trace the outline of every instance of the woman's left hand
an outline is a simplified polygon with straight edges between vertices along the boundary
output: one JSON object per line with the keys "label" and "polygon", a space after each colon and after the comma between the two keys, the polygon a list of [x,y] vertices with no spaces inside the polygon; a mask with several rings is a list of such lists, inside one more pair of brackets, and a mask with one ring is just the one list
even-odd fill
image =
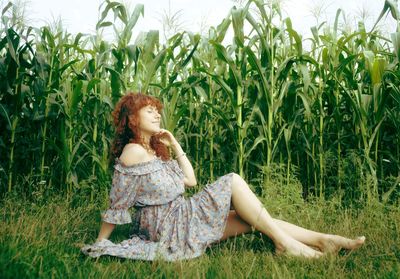
{"label": "woman's left hand", "polygon": [[160,132],[159,132],[154,135],[159,138],[162,143],[168,147],[172,146],[173,145],[177,142],[175,138],[170,131],[169,131],[165,129],[160,129]]}
{"label": "woman's left hand", "polygon": [[188,186],[193,186],[197,184],[196,179],[193,168],[188,158],[184,155],[186,154],[183,150],[179,143],[172,134],[172,133],[164,129],[160,129],[160,131],[154,135],[164,144],[168,147],[171,147],[178,161],[179,165],[182,170],[184,174],[183,183]]}

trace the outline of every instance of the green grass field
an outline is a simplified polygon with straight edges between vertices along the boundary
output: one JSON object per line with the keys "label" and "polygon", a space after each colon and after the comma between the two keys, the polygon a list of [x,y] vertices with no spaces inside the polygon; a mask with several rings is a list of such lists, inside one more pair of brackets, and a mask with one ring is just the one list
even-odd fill
{"label": "green grass field", "polygon": [[[87,257],[79,251],[79,247],[95,240],[99,227],[101,206],[92,205],[88,206],[81,202],[69,202],[62,198],[56,198],[37,204],[19,199],[5,198],[1,205],[0,250],[1,278],[398,278],[400,274],[400,243],[399,239],[400,229],[400,209],[393,207],[388,207],[378,204],[356,210],[342,208],[335,201],[327,202],[316,201],[302,204],[292,204],[279,206],[278,202],[263,200],[272,215],[315,230],[336,233],[352,237],[363,234],[367,237],[366,243],[361,249],[351,252],[342,252],[336,256],[328,256],[322,259],[310,260],[278,256],[274,255],[274,249],[271,241],[257,232],[238,237],[216,244],[207,250],[206,254],[197,259],[170,263],[160,261],[150,262],[129,260],[106,256],[95,259]],[[116,243],[129,235],[129,224],[116,227],[110,239]]]}

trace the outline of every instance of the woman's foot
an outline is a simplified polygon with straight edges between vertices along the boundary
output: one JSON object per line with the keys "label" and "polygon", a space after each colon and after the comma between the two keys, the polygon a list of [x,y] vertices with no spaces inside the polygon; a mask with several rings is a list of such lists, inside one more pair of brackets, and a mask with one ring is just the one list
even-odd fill
{"label": "woman's foot", "polygon": [[304,257],[309,258],[318,258],[320,257],[324,254],[294,239],[287,239],[284,244],[276,244],[276,253],[277,255],[286,254],[292,256]]}
{"label": "woman's foot", "polygon": [[353,239],[346,238],[338,235],[334,235],[326,234],[322,238],[318,247],[322,252],[327,253],[337,253],[339,250],[344,249],[353,250],[357,249],[363,245],[365,241],[365,237],[363,236]]}

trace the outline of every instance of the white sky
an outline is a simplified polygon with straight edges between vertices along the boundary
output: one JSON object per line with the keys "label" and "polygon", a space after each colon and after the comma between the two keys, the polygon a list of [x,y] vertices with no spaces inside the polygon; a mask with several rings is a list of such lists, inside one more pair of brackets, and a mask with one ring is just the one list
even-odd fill
{"label": "white sky", "polygon": [[[140,18],[134,29],[134,39],[140,31],[160,30],[160,40],[163,36],[162,25],[159,20],[168,9],[169,3],[172,14],[179,12],[179,20],[185,29],[195,32],[199,32],[202,26],[217,26],[227,15],[231,7],[239,2],[247,1],[217,0],[145,0],[139,1],[126,0],[121,1],[133,9],[137,3],[144,3],[144,17]],[[337,9],[342,8],[347,16],[348,24],[354,28],[363,11],[367,14],[367,30],[369,30],[378,17],[384,5],[384,0],[281,0],[285,17],[289,15],[293,24],[293,28],[305,37],[310,37],[310,27],[315,26],[317,22],[312,12],[321,8],[322,12],[318,19],[319,23],[326,21],[333,22]],[[95,33],[95,26],[99,16],[99,7],[103,0],[27,0],[27,7],[26,16],[30,24],[34,26],[41,26],[52,22],[59,17],[63,20],[64,27],[71,33]],[[381,23],[382,29],[389,33],[394,32],[396,28],[396,23],[390,15]],[[0,4],[4,7],[5,0],[0,0]],[[108,28],[111,35],[113,28]],[[13,0],[16,2],[25,0]]]}

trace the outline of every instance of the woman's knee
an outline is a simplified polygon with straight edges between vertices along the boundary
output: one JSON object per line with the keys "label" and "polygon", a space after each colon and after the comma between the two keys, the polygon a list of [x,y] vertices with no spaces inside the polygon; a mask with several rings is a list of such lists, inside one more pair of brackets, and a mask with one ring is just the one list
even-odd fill
{"label": "woman's knee", "polygon": [[233,172],[231,173],[232,177],[232,187],[240,187],[247,186],[247,184],[241,176],[236,173]]}

